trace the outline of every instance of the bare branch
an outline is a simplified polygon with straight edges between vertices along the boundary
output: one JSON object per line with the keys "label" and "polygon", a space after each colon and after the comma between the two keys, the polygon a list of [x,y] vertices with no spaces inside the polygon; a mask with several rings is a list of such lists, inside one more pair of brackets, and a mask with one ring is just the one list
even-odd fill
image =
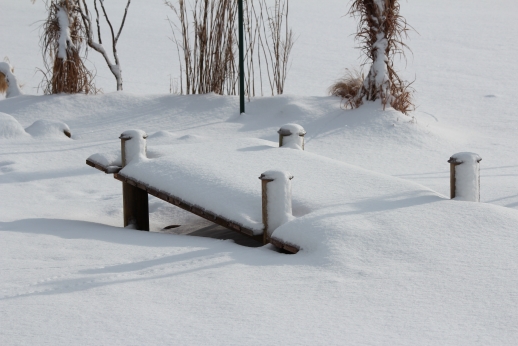
{"label": "bare branch", "polygon": [[124,26],[128,11],[128,9],[130,5],[131,0],[128,0],[125,10],[124,14],[119,30],[115,39],[116,43],[117,42],[121,34],[122,30]]}

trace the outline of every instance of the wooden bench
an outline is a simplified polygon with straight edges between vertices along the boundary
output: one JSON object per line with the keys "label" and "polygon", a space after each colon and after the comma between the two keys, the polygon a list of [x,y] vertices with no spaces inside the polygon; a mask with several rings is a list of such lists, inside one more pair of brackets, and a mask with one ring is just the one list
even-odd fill
{"label": "wooden bench", "polygon": [[[123,183],[123,196],[124,226],[134,225],[138,230],[149,231],[149,217],[148,194],[153,196],[230,230],[243,234],[265,244],[270,243],[280,249],[293,254],[298,252],[299,248],[293,244],[288,244],[269,235],[274,231],[269,229],[269,220],[271,216],[269,212],[268,184],[275,180],[263,173],[259,178],[261,182],[261,199],[263,228],[259,234],[257,229],[253,229],[237,221],[226,217],[198,205],[195,201],[191,201],[159,188],[151,183],[128,175],[120,171],[129,163],[128,152],[128,141],[136,139],[132,137],[142,136],[141,140],[145,140],[147,136],[141,131],[127,131],[120,136],[121,142],[121,165],[108,164],[95,159],[95,155],[86,160],[86,164],[107,174],[113,174],[114,178]],[[279,129],[279,146],[288,145],[303,149],[305,132],[300,126],[289,124]],[[290,198],[289,202],[291,207],[291,194],[285,198]],[[144,154],[147,149],[144,147]]]}

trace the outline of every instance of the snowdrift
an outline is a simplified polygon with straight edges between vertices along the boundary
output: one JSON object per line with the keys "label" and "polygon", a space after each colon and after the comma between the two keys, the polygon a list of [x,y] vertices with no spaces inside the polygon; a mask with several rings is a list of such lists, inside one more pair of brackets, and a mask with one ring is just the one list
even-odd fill
{"label": "snowdrift", "polygon": [[54,120],[49,120],[44,119],[36,121],[31,125],[24,130],[34,137],[39,138],[48,138],[61,139],[65,136],[70,137],[71,133],[68,125],[62,122]]}
{"label": "snowdrift", "polygon": [[27,136],[27,134],[19,122],[15,118],[8,114],[0,112],[0,139],[9,139]]}

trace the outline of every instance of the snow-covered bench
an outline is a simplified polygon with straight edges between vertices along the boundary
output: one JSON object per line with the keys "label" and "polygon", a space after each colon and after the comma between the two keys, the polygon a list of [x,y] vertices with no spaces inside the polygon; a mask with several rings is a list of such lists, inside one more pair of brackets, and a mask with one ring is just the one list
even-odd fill
{"label": "snow-covered bench", "polygon": [[[149,219],[147,193],[224,227],[244,234],[264,243],[270,243],[291,253],[295,253],[299,250],[295,244],[288,244],[272,237],[273,230],[292,218],[290,174],[284,170],[263,171],[260,175],[261,183],[257,182],[258,172],[247,174],[256,163],[262,161],[260,152],[271,148],[271,142],[254,139],[240,139],[235,142],[219,142],[209,141],[183,146],[168,146],[166,141],[161,145],[154,147],[156,159],[147,158],[146,134],[140,130],[125,131],[121,136],[121,154],[94,154],[86,160],[87,164],[106,173],[114,173],[114,178],[123,182],[124,225],[134,224],[139,230],[149,230]],[[289,124],[284,126],[279,131],[279,146],[296,149],[303,149],[305,131],[299,125]],[[291,150],[283,149],[270,159],[274,162],[286,162]]]}

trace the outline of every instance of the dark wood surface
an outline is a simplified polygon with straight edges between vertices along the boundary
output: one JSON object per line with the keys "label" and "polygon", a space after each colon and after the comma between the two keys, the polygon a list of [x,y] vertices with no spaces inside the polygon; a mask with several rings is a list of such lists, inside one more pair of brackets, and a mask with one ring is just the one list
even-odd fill
{"label": "dark wood surface", "polygon": [[123,167],[115,166],[104,166],[94,161],[87,159],[86,162],[86,164],[103,172],[107,174],[111,174],[118,173],[122,168]]}
{"label": "dark wood surface", "polygon": [[128,184],[136,187],[156,197],[194,214],[214,223],[222,226],[234,231],[236,231],[246,235],[258,241],[262,242],[264,236],[260,235],[254,235],[254,231],[231,220],[226,219],[200,207],[183,200],[173,195],[155,188],[145,183],[137,181],[120,173],[114,174],[114,178]]}
{"label": "dark wood surface", "polygon": [[134,225],[137,230],[146,231],[150,231],[149,220],[149,211],[148,194],[146,191],[127,183],[123,183],[123,199],[124,221],[124,228],[130,225]]}

